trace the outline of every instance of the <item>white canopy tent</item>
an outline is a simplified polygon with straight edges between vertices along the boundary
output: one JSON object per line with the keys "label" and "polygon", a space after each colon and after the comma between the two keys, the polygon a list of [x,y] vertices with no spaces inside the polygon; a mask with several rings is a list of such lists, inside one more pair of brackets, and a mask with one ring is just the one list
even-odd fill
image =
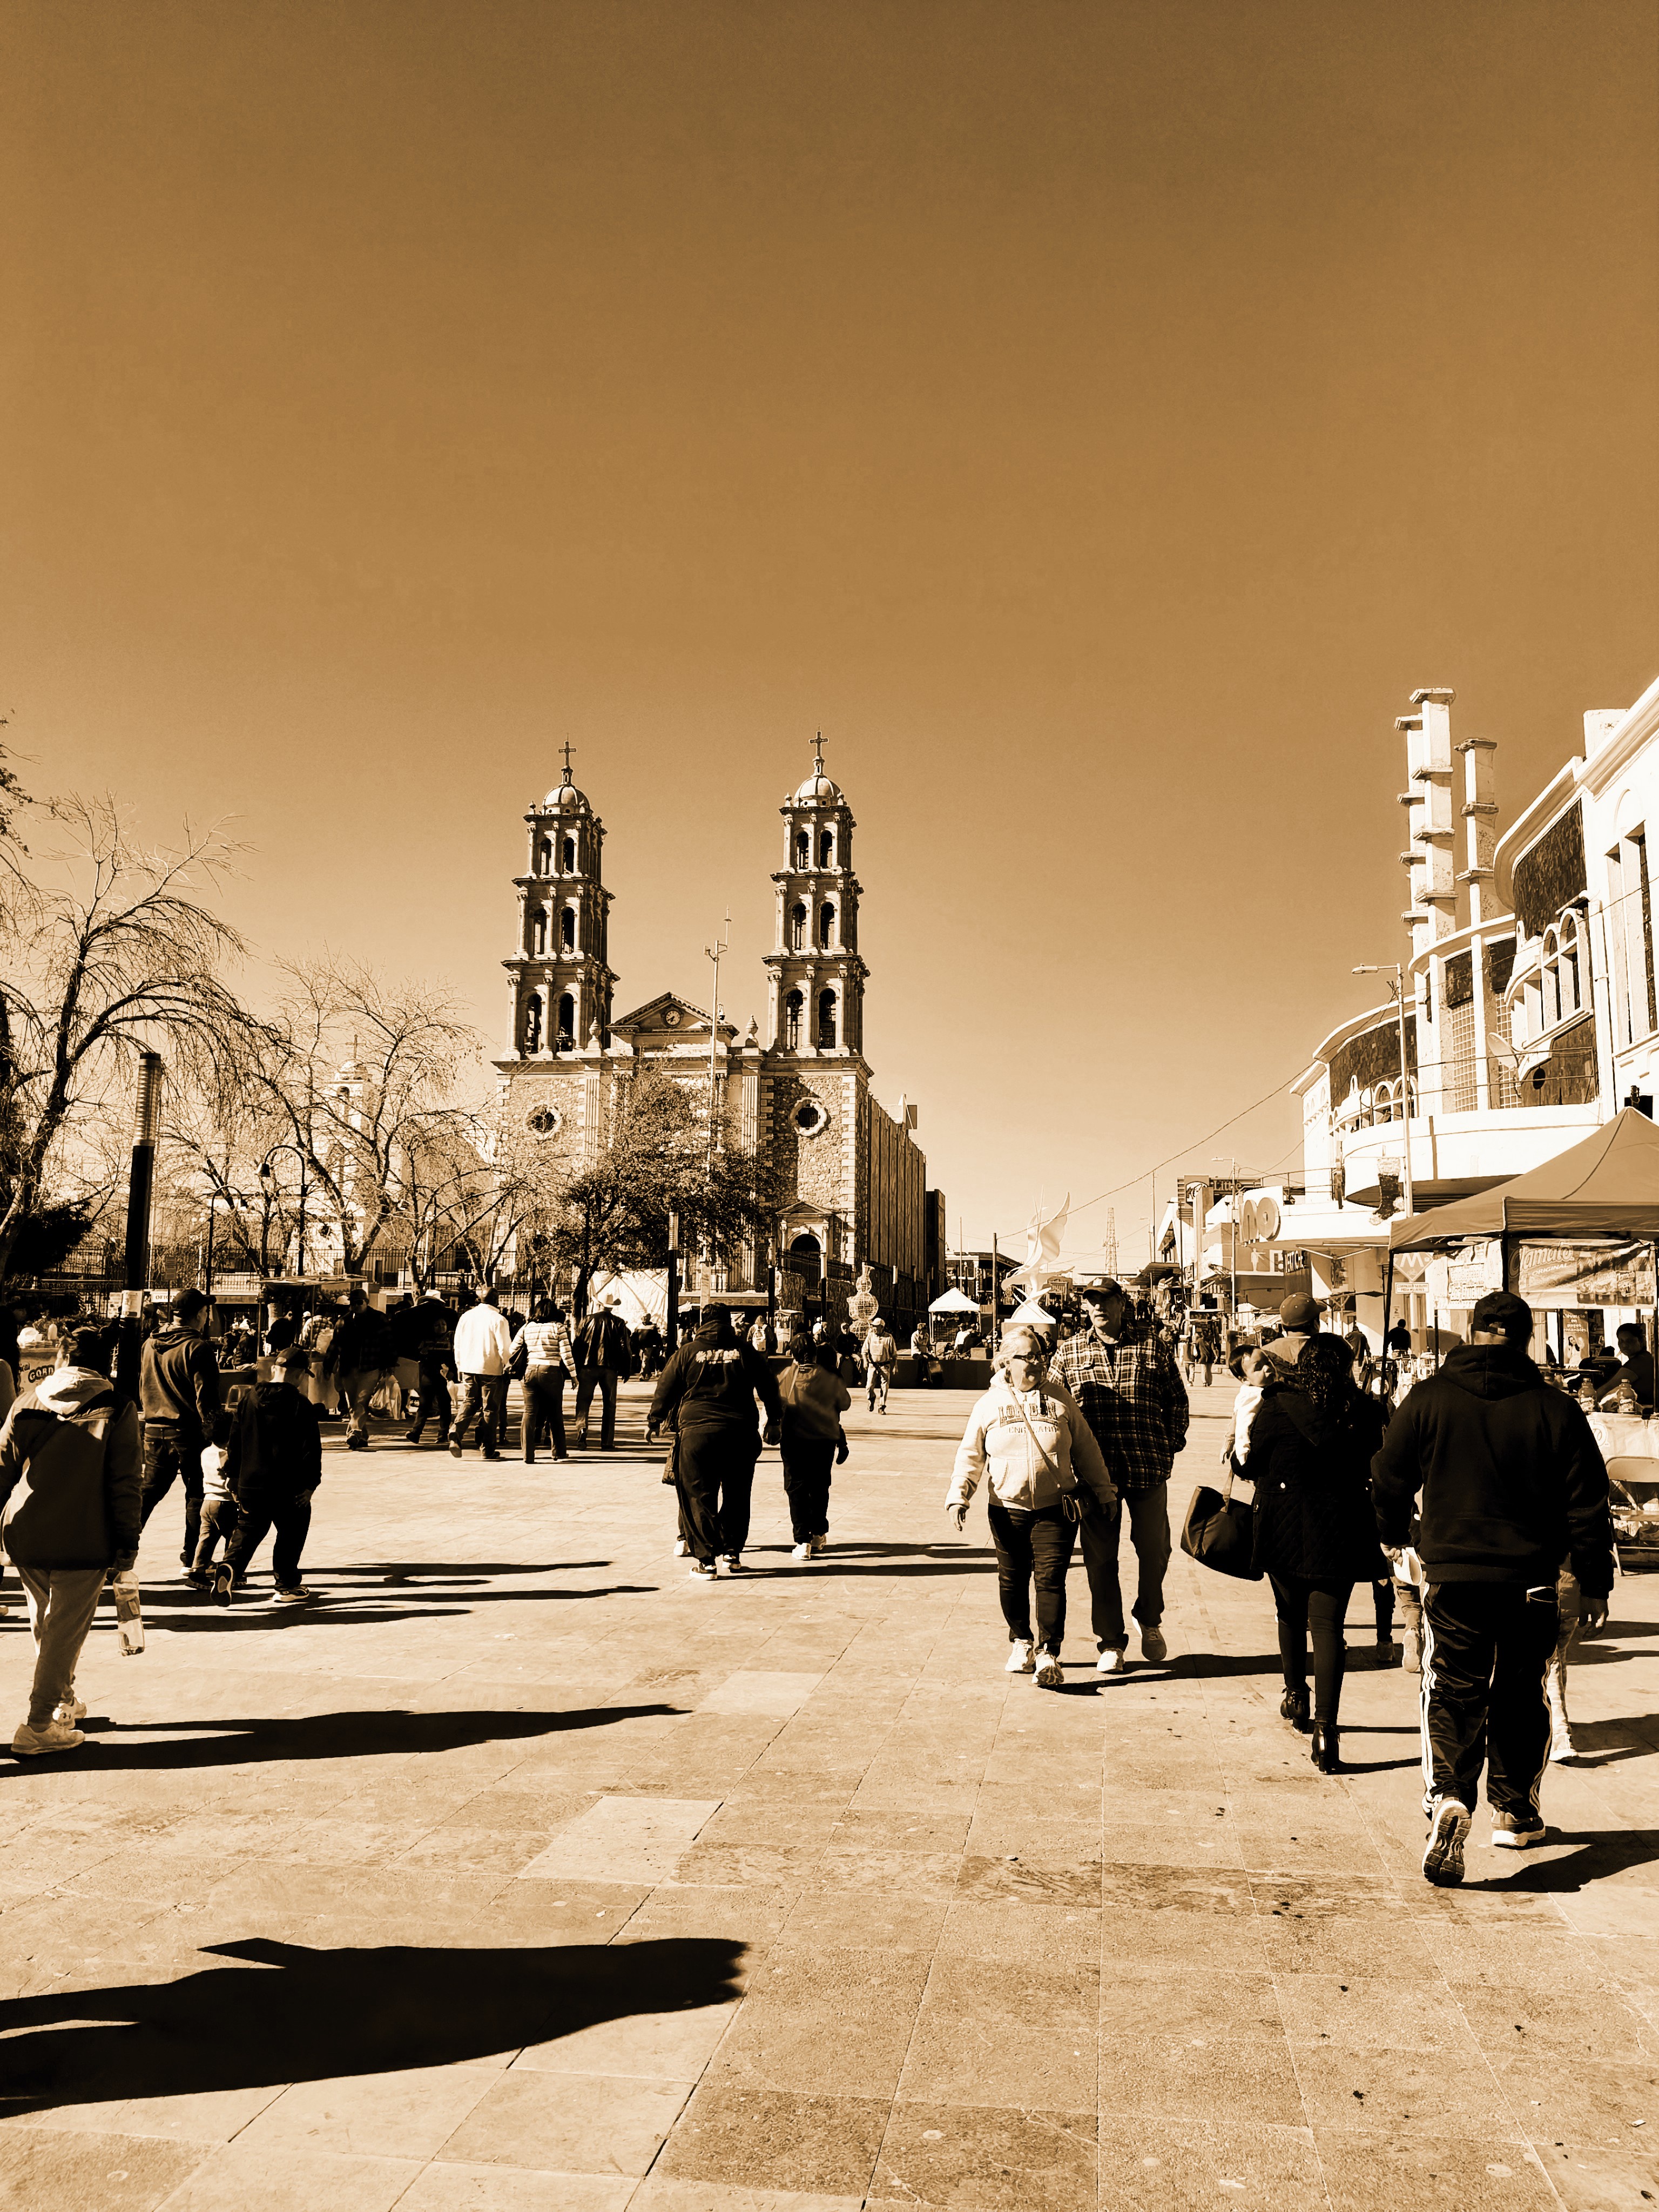
{"label": "white canopy tent", "polygon": [[930,1304],[929,1312],[935,1314],[947,1314],[979,1315],[980,1307],[954,1285]]}

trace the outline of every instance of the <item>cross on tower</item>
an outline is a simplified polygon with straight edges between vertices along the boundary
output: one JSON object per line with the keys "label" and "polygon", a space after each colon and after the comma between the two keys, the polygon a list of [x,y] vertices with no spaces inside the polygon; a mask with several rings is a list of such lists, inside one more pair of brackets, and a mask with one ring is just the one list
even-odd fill
{"label": "cross on tower", "polygon": [[817,732],[815,738],[815,760],[814,769],[815,775],[821,776],[823,773],[824,765],[823,753],[823,741],[821,732]]}
{"label": "cross on tower", "polygon": [[564,782],[566,786],[571,786],[573,781],[571,771],[571,753],[573,749],[569,741],[566,741],[562,749],[564,760]]}

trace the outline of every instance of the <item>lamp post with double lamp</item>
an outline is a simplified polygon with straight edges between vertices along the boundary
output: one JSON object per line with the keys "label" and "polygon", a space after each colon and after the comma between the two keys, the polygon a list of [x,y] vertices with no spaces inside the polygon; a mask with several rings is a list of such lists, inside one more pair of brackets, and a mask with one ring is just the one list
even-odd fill
{"label": "lamp post with double lamp", "polygon": [[279,1195],[271,1162],[277,1152],[289,1151],[294,1153],[300,1164],[300,1178],[296,1266],[296,1277],[303,1278],[305,1271],[305,1214],[307,1189],[307,1160],[304,1150],[291,1140],[280,1140],[269,1149],[258,1170],[258,1176],[266,1196],[274,1200]]}
{"label": "lamp post with double lamp", "polygon": [[1391,965],[1367,963],[1354,966],[1351,971],[1356,975],[1392,972],[1396,1005],[1401,1111],[1403,1127],[1403,1162],[1402,1194],[1407,1215],[1415,1213],[1412,1164],[1411,1101],[1408,1076],[1402,964],[1397,962]]}

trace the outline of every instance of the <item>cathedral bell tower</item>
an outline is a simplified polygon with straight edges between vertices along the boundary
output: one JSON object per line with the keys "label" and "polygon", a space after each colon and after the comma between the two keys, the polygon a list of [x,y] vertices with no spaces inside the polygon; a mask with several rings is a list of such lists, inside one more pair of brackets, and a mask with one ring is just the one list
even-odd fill
{"label": "cathedral bell tower", "polygon": [[841,789],[824,774],[821,738],[815,748],[814,769],[781,807],[786,834],[785,866],[771,878],[776,889],[775,945],[763,958],[769,972],[768,1048],[803,1057],[862,1057],[862,1000],[866,969],[857,951],[859,884],[852,871],[853,817]]}
{"label": "cathedral bell tower", "polygon": [[509,972],[512,1006],[506,1053],[495,1066],[507,1074],[527,1061],[597,1053],[609,1047],[615,976],[608,965],[608,894],[603,887],[601,864],[604,829],[585,795],[572,785],[568,744],[563,781],[524,816],[530,838],[526,872],[516,879],[520,909],[518,951],[502,963]]}

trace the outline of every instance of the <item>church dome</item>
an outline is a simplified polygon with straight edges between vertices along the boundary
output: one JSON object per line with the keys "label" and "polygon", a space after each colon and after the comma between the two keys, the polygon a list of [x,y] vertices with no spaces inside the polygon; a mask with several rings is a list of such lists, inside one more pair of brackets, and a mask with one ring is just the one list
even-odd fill
{"label": "church dome", "polygon": [[835,782],[821,773],[815,773],[803,781],[793,796],[799,801],[820,801],[840,802],[842,795]]}
{"label": "church dome", "polygon": [[580,814],[591,811],[588,801],[584,794],[567,781],[548,793],[543,803],[544,810],[560,813]]}

